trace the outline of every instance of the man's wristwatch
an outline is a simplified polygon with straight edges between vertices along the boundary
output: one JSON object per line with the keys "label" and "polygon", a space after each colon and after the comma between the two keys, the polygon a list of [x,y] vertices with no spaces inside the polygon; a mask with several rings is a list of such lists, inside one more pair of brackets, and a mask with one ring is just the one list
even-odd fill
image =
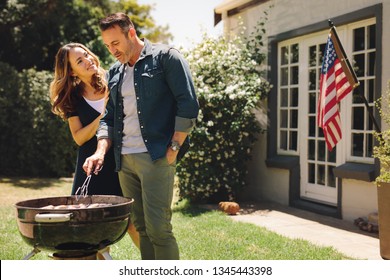
{"label": "man's wristwatch", "polygon": [[179,142],[173,140],[172,142],[171,140],[170,147],[171,149],[176,152],[177,151],[179,151],[181,147],[179,143]]}

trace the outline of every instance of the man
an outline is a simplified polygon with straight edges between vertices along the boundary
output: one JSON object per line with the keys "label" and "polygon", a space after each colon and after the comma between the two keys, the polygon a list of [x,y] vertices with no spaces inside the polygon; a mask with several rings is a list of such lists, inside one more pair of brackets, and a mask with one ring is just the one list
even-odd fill
{"label": "man", "polygon": [[184,152],[182,146],[187,140],[188,134],[194,126],[198,114],[199,108],[188,64],[177,50],[163,44],[152,44],[146,39],[139,39],[133,24],[125,13],[115,13],[101,20],[99,24],[103,41],[109,52],[119,60],[109,69],[109,82],[110,98],[108,102],[106,115],[102,120],[97,134],[98,142],[96,153],[85,160],[84,169],[88,175],[92,172],[97,172],[104,163],[104,156],[109,147],[113,145],[117,169],[124,196],[134,198],[131,219],[140,235],[140,249],[142,259],[179,259],[178,245],[172,231],[171,218],[171,209],[176,161]]}

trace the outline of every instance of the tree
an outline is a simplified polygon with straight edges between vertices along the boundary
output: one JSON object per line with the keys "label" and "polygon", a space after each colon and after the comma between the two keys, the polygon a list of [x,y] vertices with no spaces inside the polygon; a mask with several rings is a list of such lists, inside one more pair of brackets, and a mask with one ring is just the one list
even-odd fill
{"label": "tree", "polygon": [[[14,67],[19,71],[23,69],[28,69],[34,67],[38,70],[53,70],[54,58],[57,51],[60,46],[71,41],[77,41],[92,46],[99,36],[97,24],[98,17],[101,17],[109,8],[109,0],[82,1],[78,0],[66,1],[44,0],[19,0],[17,1],[9,1],[1,7],[0,25],[0,29],[3,39],[3,46],[0,52],[0,61],[6,62]],[[93,6],[98,5],[98,8]]]}
{"label": "tree", "polygon": [[153,19],[149,14],[152,7],[148,5],[138,5],[135,0],[120,0],[119,2],[111,0],[71,0],[67,1],[47,0],[26,0],[6,1],[0,2],[0,33],[2,37],[2,47],[0,51],[0,60],[11,65],[18,71],[35,67],[38,70],[52,70],[54,65],[54,57],[60,46],[69,42],[79,42],[84,44],[95,52],[102,61],[103,65],[107,67],[114,61],[100,40],[100,32],[98,26],[98,20],[110,13],[117,11],[123,11],[129,14],[136,26],[139,33],[153,41],[156,40],[168,42],[172,37],[167,30],[167,27],[160,27],[155,24]]}

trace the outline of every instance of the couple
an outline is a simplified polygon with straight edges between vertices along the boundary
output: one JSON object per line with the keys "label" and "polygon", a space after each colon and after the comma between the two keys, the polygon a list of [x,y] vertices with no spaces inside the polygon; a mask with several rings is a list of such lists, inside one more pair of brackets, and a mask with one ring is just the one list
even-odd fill
{"label": "couple", "polygon": [[80,146],[78,156],[72,194],[82,185],[87,175],[94,173],[90,182],[90,190],[95,194],[105,194],[120,195],[134,199],[131,220],[136,229],[130,227],[128,231],[134,242],[140,249],[142,259],[179,259],[179,249],[172,230],[171,219],[171,209],[176,161],[185,151],[180,147],[188,141],[187,136],[195,124],[199,108],[188,64],[177,50],[163,44],[153,44],[146,39],[139,39],[133,24],[125,13],[115,13],[101,20],[99,24],[103,41],[108,50],[118,60],[110,69],[107,76],[100,66],[98,58],[82,44],[71,43],[61,47],[56,56],[55,75],[50,92],[53,112],[68,121],[71,133],[76,143]]}

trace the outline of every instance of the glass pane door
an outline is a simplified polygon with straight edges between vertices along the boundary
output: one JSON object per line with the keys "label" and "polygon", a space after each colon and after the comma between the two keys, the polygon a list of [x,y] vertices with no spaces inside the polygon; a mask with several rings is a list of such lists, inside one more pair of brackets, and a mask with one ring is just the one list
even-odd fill
{"label": "glass pane door", "polygon": [[305,48],[305,57],[307,58],[305,70],[303,70],[308,72],[302,74],[307,77],[307,83],[302,84],[303,90],[308,93],[303,95],[303,101],[307,109],[302,112],[302,117],[307,126],[303,127],[306,137],[301,139],[301,149],[302,153],[301,162],[301,197],[305,199],[312,200],[332,205],[337,204],[337,179],[333,174],[333,170],[336,165],[336,160],[337,148],[335,147],[331,152],[327,149],[322,129],[317,126],[317,106],[319,94],[319,84],[324,48],[325,50],[326,34],[305,40],[302,44]]}

